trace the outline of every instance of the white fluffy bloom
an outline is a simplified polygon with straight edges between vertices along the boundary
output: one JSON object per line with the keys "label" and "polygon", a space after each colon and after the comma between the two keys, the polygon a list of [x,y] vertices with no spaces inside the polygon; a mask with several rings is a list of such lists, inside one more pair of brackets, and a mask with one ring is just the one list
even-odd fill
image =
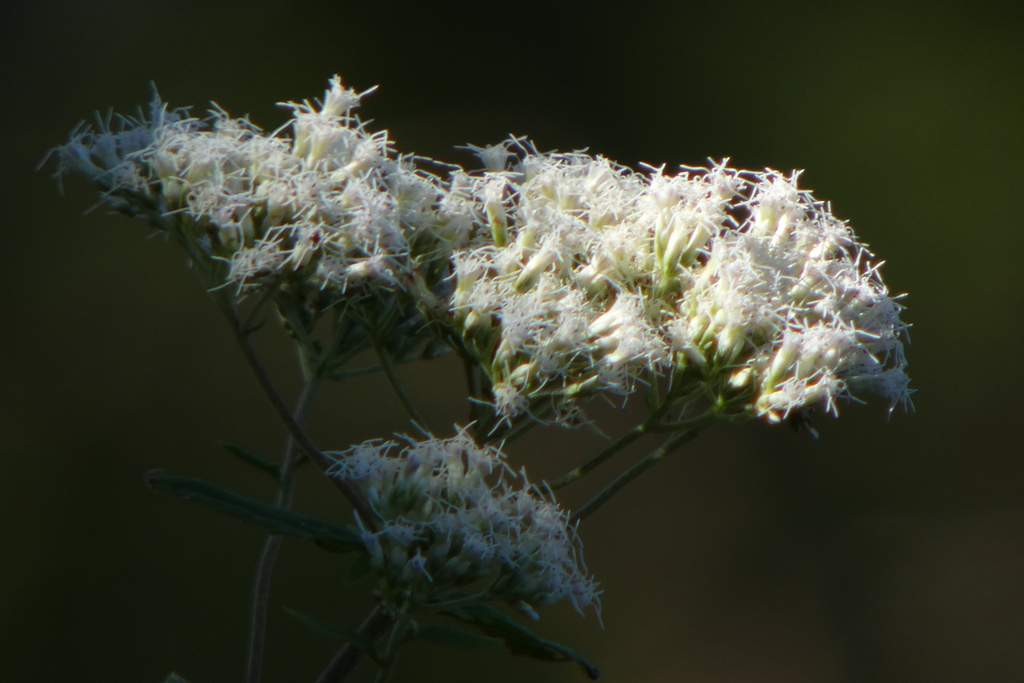
{"label": "white fluffy bloom", "polygon": [[447,182],[416,168],[411,157],[395,156],[385,132],[370,133],[353,113],[361,97],[334,78],[321,103],[291,103],[293,137],[270,135],[217,109],[206,124],[155,100],[148,113],[75,129],[68,144],[58,149],[59,172],[81,171],[101,187],[107,202],[181,238],[191,250],[222,266],[221,280],[244,293],[248,288],[275,285],[326,306],[367,288],[407,296],[403,306],[422,311],[462,340],[457,346],[484,369],[497,416],[509,422],[535,409],[572,422],[580,418],[580,399],[601,392],[624,396],[655,374],[703,384],[721,412],[758,414],[773,422],[817,403],[834,412],[839,399],[861,392],[880,393],[895,404],[910,404],[899,303],[889,294],[867,249],[829,207],[798,187],[798,174],[739,171],[722,164],[667,174],[660,168],[643,175],[586,153],[542,154],[520,138],[477,150],[487,170],[477,176],[454,170]]}
{"label": "white fluffy bloom", "polygon": [[[668,176],[660,169],[645,177],[601,159],[581,154],[541,154],[515,139],[522,156],[512,170],[485,171],[478,185],[479,229],[470,249],[456,255],[456,293],[450,310],[493,382],[496,413],[508,420],[540,403],[565,413],[575,410],[579,397],[605,390],[626,395],[646,373],[667,374],[687,371],[724,397],[730,412],[750,412],[774,421],[817,403],[834,412],[837,399],[861,390],[880,393],[896,404],[910,402],[901,340],[900,305],[890,297],[867,250],[844,222],[797,184],[798,174],[738,171],[723,164]],[[494,231],[498,212],[497,186],[502,188],[499,232]]]}
{"label": "white fluffy bloom", "polygon": [[[188,117],[184,109],[171,112],[156,98],[148,116],[119,119],[119,130],[112,132],[109,120],[98,129],[77,128],[68,144],[58,149],[59,172],[81,171],[105,190],[105,199],[121,211],[147,217],[154,225],[193,243],[206,257],[226,263],[224,280],[242,292],[249,288],[286,280],[292,287],[329,290],[343,296],[351,287],[366,284],[395,289],[402,273],[439,258],[444,262],[471,222],[456,213],[440,211],[437,205],[444,197],[439,179],[416,170],[410,159],[393,155],[386,132],[369,133],[353,112],[364,94],[345,88],[335,76],[321,103],[291,103],[293,138],[267,134],[244,119],[235,119],[216,109],[207,123]],[[425,232],[433,239],[419,239],[420,254],[413,254],[412,242]]]}
{"label": "white fluffy bloom", "polygon": [[415,441],[400,449],[394,441],[370,441],[333,455],[335,462],[327,474],[351,481],[364,496],[380,521],[378,533],[364,532],[364,541],[373,567],[390,599],[428,601],[446,590],[491,577],[490,594],[517,604],[542,605],[565,599],[580,613],[590,605],[599,613],[597,582],[586,572],[575,527],[569,523],[567,514],[539,488],[532,486],[521,472],[519,486],[512,485],[517,478],[508,468],[499,449],[477,446],[464,430],[452,438]]}

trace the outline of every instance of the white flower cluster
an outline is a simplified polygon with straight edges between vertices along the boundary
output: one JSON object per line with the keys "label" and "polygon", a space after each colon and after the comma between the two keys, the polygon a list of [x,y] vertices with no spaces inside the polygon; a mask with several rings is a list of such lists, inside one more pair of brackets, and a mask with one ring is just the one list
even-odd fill
{"label": "white flower cluster", "polygon": [[863,392],[882,394],[894,404],[910,404],[898,304],[888,293],[868,252],[845,223],[797,185],[798,174],[739,171],[722,165],[667,175],[659,168],[645,175],[585,154],[542,154],[520,140],[477,150],[487,170],[475,176],[455,169],[446,181],[414,168],[412,158],[393,155],[385,133],[369,133],[352,113],[361,96],[334,79],[321,105],[291,103],[293,138],[264,133],[248,122],[217,111],[208,125],[155,102],[148,116],[121,120],[121,130],[79,128],[59,151],[60,171],[81,171],[100,185],[115,208],[147,217],[224,265],[223,283],[239,288],[279,285],[338,298],[363,283],[410,296],[424,314],[448,328],[487,375],[497,417],[509,421],[542,407],[564,424],[580,419],[580,398],[600,392],[625,395],[652,376],[685,374],[731,411],[757,414],[775,422],[816,403],[835,413],[837,399]]}
{"label": "white flower cluster", "polygon": [[[652,372],[664,375],[687,368],[724,395],[747,397],[742,409],[778,421],[793,411],[818,403],[835,412],[836,399],[863,390],[887,396],[894,404],[909,401],[898,304],[889,296],[866,249],[847,226],[797,184],[797,174],[786,177],[774,171],[744,172],[723,165],[666,176],[659,168],[646,177],[588,154],[541,154],[518,140],[480,152],[492,168],[478,181],[481,227],[471,246],[453,255],[457,285],[450,309],[467,343],[475,350],[492,381],[495,405],[500,416],[510,418],[530,409],[535,401],[554,402],[557,416],[572,418],[580,396],[603,390],[624,395]],[[523,153],[506,169],[509,146]]]}
{"label": "white flower cluster", "polygon": [[120,130],[112,131],[109,120],[100,122],[99,128],[78,127],[67,144],[57,150],[60,170],[82,172],[106,190],[106,199],[121,211],[146,215],[157,227],[182,230],[186,238],[193,238],[205,253],[228,264],[225,280],[241,289],[284,279],[344,294],[350,286],[368,283],[396,288],[415,250],[421,258],[447,260],[448,242],[458,242],[471,221],[465,216],[450,216],[437,204],[444,198],[439,179],[416,171],[411,158],[392,155],[386,131],[369,134],[353,112],[363,95],[344,88],[335,76],[322,104],[292,103],[292,139],[263,132],[245,119],[234,119],[217,109],[208,124],[189,117],[185,110],[168,111],[157,98],[151,106],[149,117],[119,118]]}
{"label": "white flower cluster", "polygon": [[327,474],[352,482],[379,517],[380,527],[376,532],[364,531],[363,538],[373,569],[382,580],[385,595],[397,600],[410,600],[425,603],[447,590],[494,576],[487,593],[527,609],[565,599],[580,613],[590,605],[600,614],[597,584],[584,567],[575,527],[569,523],[568,517],[547,494],[527,482],[523,471],[520,486],[514,487],[510,481],[515,478],[498,449],[478,446],[464,430],[452,438],[414,441],[396,453],[396,442],[369,441],[332,456],[336,461]]}

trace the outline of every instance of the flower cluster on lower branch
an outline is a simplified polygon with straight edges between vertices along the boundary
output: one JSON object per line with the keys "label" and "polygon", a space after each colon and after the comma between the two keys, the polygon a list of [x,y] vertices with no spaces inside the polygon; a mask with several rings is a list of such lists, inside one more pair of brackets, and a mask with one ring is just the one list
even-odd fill
{"label": "flower cluster on lower branch", "polygon": [[490,579],[480,598],[501,598],[533,615],[532,606],[546,605],[565,599],[580,613],[589,605],[600,616],[597,582],[586,571],[574,525],[546,491],[528,483],[524,470],[518,475],[519,486],[513,486],[514,475],[498,448],[477,445],[465,429],[453,438],[413,441],[399,450],[396,441],[370,441],[334,455],[336,463],[327,473],[353,482],[379,518],[378,531],[364,530],[362,536],[373,570],[380,580],[382,599],[393,607],[407,602],[417,607],[429,606],[448,590]]}

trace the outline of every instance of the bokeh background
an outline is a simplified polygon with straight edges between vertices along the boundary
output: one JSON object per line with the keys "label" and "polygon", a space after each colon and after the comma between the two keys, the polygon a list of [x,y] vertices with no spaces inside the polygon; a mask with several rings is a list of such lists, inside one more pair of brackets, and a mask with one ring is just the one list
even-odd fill
{"label": "bokeh background", "polygon": [[[220,452],[218,439],[231,439],[273,457],[285,438],[217,314],[178,251],[130,219],[86,210],[97,197],[81,178],[68,179],[64,198],[35,164],[80,119],[111,106],[122,112],[148,100],[150,79],[172,105],[221,106],[271,129],[286,119],[274,102],[319,96],[334,72],[358,89],[381,85],[362,110],[408,151],[473,166],[460,145],[493,143],[512,133],[532,136],[540,149],[587,149],[627,164],[698,164],[728,156],[739,167],[793,169],[887,261],[882,273],[893,291],[907,293],[916,413],[887,416],[885,404],[846,405],[840,419],[819,418],[820,439],[757,423],[710,430],[583,524],[588,564],[604,583],[604,629],[566,608],[548,608],[535,628],[591,656],[609,682],[1003,682],[1024,679],[1024,451],[1021,434],[1024,152],[1024,10],[985,2],[516,2],[130,2],[28,2],[6,13],[0,72],[3,210],[0,231],[0,680],[155,683],[173,669],[194,683],[241,681],[252,569],[263,537],[259,530],[143,488],[141,475],[152,467],[201,476],[257,497],[271,496],[268,484]],[[286,616],[281,605],[353,626],[368,608],[364,585],[345,585],[346,559],[289,541],[279,562],[270,631],[266,682],[312,680],[337,645]],[[398,402],[371,377],[327,390],[311,419],[314,439],[330,449],[409,428]],[[574,666],[513,658],[503,651],[465,652],[410,647],[397,681],[581,681]],[[581,431],[539,431],[513,448],[512,458],[538,478],[559,473],[602,445],[599,434]],[[465,419],[459,366],[449,357],[402,371],[435,425]],[[310,470],[300,484],[299,509],[347,522],[350,514],[331,488]],[[259,341],[287,392],[295,389],[293,363],[281,333],[268,330]],[[608,434],[624,430],[639,413],[595,408]],[[588,497],[585,487],[566,496],[570,507]]]}

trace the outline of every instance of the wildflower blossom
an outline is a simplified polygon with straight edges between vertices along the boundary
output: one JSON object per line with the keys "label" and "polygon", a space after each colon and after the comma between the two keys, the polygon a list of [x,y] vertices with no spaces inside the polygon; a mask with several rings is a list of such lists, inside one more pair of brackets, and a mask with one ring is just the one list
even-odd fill
{"label": "wildflower blossom", "polygon": [[827,206],[797,187],[798,174],[738,171],[723,164],[668,176],[660,169],[645,177],[598,157],[581,154],[543,154],[514,139],[522,155],[509,171],[492,162],[493,149],[482,150],[490,168],[477,183],[478,233],[472,246],[455,254],[456,291],[451,304],[452,317],[492,380],[496,413],[508,421],[539,403],[553,404],[557,414],[574,414],[580,397],[600,392],[626,395],[650,373],[664,375],[689,369],[712,389],[738,398],[739,409],[776,421],[816,403],[835,413],[837,399],[861,390],[880,393],[896,404],[909,402],[898,304],[890,297],[867,250]]}
{"label": "wildflower blossom", "polygon": [[339,297],[365,283],[393,289],[407,272],[434,258],[446,263],[448,245],[457,243],[469,223],[450,202],[442,210],[435,205],[443,198],[439,180],[416,169],[411,158],[394,155],[385,131],[370,133],[353,112],[365,94],[344,88],[335,76],[321,104],[291,102],[293,139],[264,132],[245,119],[233,119],[217,108],[208,122],[200,122],[181,109],[170,111],[155,97],[148,115],[118,119],[118,131],[102,120],[99,129],[80,126],[57,152],[60,172],[80,171],[103,188],[105,200],[118,210],[147,217],[152,224],[193,244],[202,255],[226,264],[223,280],[240,291],[287,280],[292,287],[327,290]]}
{"label": "wildflower blossom", "polygon": [[217,109],[206,124],[154,100],[148,114],[76,129],[58,153],[60,172],[80,171],[102,187],[107,202],[179,237],[193,254],[223,265],[218,284],[234,286],[241,295],[250,289],[278,287],[318,300],[321,308],[371,288],[380,296],[403,296],[404,320],[423,315],[448,328],[461,350],[484,369],[495,414],[508,423],[540,408],[567,424],[581,420],[581,399],[600,393],[626,397],[640,383],[665,374],[704,386],[720,410],[778,421],[815,404],[835,413],[838,400],[863,392],[879,393],[895,404],[910,404],[899,305],[884,286],[870,252],[828,207],[798,186],[799,175],[735,170],[723,164],[669,174],[658,168],[644,175],[586,153],[542,154],[521,139],[476,149],[487,170],[475,176],[455,169],[446,181],[417,168],[412,157],[393,154],[386,132],[370,133],[353,113],[362,96],[333,79],[322,103],[291,103],[293,137],[266,133]]}
{"label": "wildflower blossom", "polygon": [[550,604],[565,599],[580,613],[590,605],[599,613],[597,582],[586,572],[574,526],[568,522],[568,517],[546,493],[526,480],[525,472],[519,473],[520,486],[512,486],[517,477],[509,470],[499,449],[477,446],[464,430],[451,439],[433,438],[411,442],[400,450],[394,441],[369,441],[334,455],[335,462],[327,474],[351,481],[362,493],[381,522],[379,532],[364,531],[363,537],[372,568],[381,580],[384,594],[393,601],[410,601],[423,604],[453,588],[490,578],[488,595],[531,606]]}

